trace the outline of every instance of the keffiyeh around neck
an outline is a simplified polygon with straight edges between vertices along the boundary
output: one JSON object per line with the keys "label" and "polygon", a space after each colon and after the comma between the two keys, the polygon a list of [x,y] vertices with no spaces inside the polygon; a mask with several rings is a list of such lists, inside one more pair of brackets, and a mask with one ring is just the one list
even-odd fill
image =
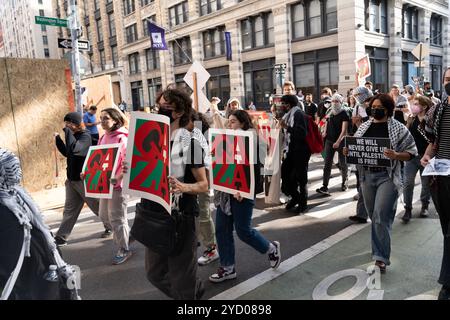
{"label": "keffiyeh around neck", "polygon": [[[301,110],[298,106],[294,106],[296,107],[291,108],[288,113],[285,114],[282,119],[289,127],[293,127],[294,125],[294,116],[296,112]],[[286,131],[286,136],[284,149],[284,153],[287,153],[288,151],[290,140],[290,134],[287,132]]]}
{"label": "keffiyeh around neck", "polygon": [[43,232],[47,240],[50,249],[56,250],[56,246],[48,228],[43,221],[40,211],[32,199],[24,189],[20,185],[22,174],[19,159],[12,153],[4,149],[0,149],[0,203],[9,209],[16,217],[21,225],[23,225],[27,231],[24,239],[27,244],[26,256],[30,256],[29,247],[31,237],[30,230],[34,227]]}

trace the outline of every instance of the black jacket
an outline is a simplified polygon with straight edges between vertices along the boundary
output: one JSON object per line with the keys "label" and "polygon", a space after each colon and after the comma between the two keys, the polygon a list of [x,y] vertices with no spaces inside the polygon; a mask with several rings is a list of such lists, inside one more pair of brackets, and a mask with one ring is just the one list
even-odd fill
{"label": "black jacket", "polygon": [[56,136],[56,145],[61,154],[67,158],[67,179],[71,181],[80,181],[80,175],[86,157],[90,146],[92,145],[92,139],[90,134],[86,131],[81,131],[74,134],[70,129],[64,128],[65,135],[65,139],[66,143],[63,142],[60,136]]}
{"label": "black jacket", "polygon": [[303,154],[310,153],[309,148],[306,141],[306,137],[308,130],[308,126],[307,128],[308,123],[306,114],[300,110],[294,114],[294,124],[292,127],[288,126],[287,131],[290,135],[290,140],[289,147],[288,156],[292,154]]}

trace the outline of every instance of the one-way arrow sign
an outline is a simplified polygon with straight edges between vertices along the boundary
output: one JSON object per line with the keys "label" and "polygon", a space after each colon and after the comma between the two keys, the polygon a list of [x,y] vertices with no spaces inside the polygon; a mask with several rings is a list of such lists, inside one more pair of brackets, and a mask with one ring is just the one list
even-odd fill
{"label": "one-way arrow sign", "polygon": [[[59,48],[68,49],[72,49],[72,40],[70,39],[58,38],[58,46]],[[78,49],[88,51],[89,49],[90,44],[89,41],[83,40],[78,40]]]}

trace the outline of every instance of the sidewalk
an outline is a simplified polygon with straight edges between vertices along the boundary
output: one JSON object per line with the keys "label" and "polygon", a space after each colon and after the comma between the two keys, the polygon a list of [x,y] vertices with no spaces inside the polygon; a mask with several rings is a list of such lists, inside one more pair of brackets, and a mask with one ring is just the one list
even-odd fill
{"label": "sidewalk", "polygon": [[40,191],[36,192],[30,194],[36,202],[41,210],[43,211],[59,209],[64,207],[65,197],[65,187],[63,186],[46,190],[45,189]]}

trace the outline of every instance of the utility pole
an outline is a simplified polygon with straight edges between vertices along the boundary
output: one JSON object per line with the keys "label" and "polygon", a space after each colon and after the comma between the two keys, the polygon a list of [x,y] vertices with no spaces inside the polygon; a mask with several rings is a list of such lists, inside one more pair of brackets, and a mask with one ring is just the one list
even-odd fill
{"label": "utility pole", "polygon": [[72,48],[72,64],[73,68],[72,70],[73,78],[75,85],[75,104],[76,112],[80,112],[82,114],[83,111],[81,105],[81,97],[80,74],[80,59],[78,47],[78,40],[81,35],[81,30],[78,19],[77,0],[70,0],[71,14],[69,18],[69,28],[71,32]]}

